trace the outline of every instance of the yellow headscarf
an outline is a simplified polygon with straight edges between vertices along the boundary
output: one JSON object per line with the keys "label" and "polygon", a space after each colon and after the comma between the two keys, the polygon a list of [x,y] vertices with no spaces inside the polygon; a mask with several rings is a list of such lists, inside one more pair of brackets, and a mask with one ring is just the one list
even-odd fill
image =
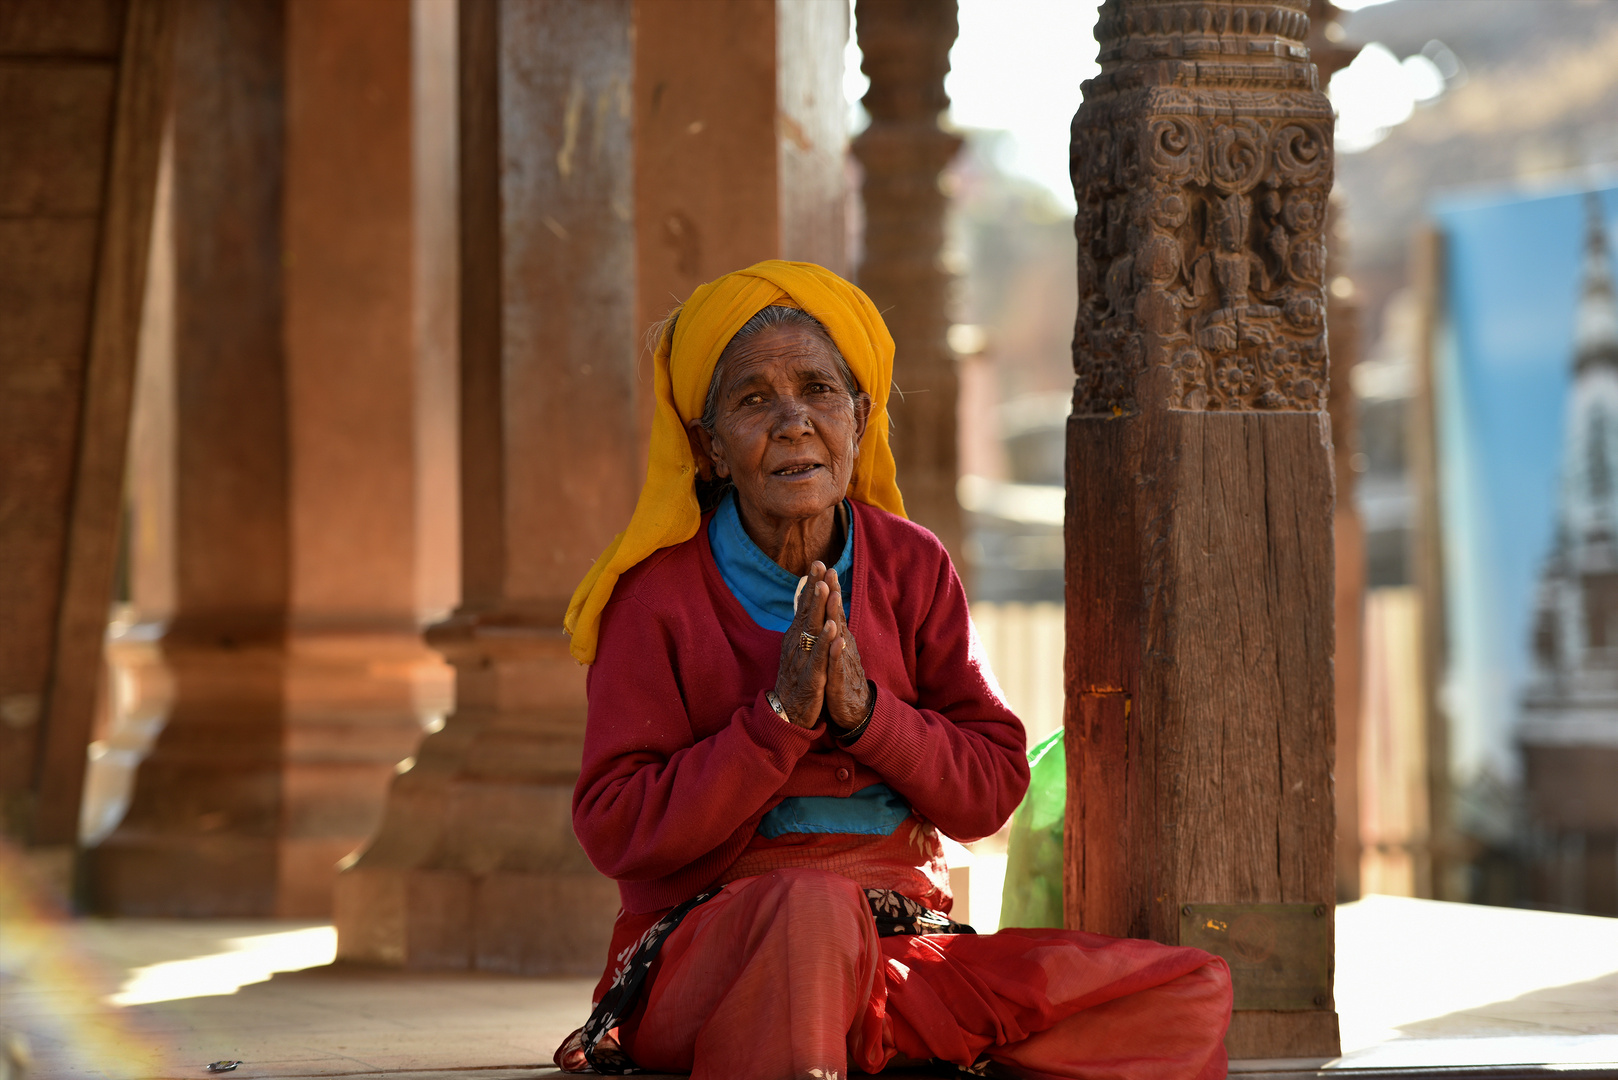
{"label": "yellow headscarf", "polygon": [[717,360],[736,332],[761,309],[775,305],[796,306],[822,322],[873,405],[848,493],[851,497],[901,516],[904,510],[889,442],[887,408],[895,345],[877,310],[863,291],[818,265],[770,259],[698,287],[679,309],[674,333],[659,341],[654,358],[655,410],[651,432],[647,476],[628,528],[610,543],[575,590],[563,626],[572,635],[571,652],[582,664],[594,662],[601,616],[619,577],[656,551],[691,539],[701,522],[695,487],[696,465],[685,424],[701,416]]}

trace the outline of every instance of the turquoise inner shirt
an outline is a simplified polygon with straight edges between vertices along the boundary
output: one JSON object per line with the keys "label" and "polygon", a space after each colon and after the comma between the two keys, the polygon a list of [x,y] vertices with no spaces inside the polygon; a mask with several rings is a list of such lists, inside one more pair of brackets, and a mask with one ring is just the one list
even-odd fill
{"label": "turquoise inner shirt", "polygon": [[[794,618],[798,579],[763,552],[747,534],[740,519],[735,489],[731,489],[724,495],[709,524],[709,541],[722,578],[743,607],[758,625],[776,632],[786,631]],[[852,509],[844,515],[849,524],[842,552],[833,567],[843,588],[844,616],[848,617],[851,600],[849,589],[854,546]]]}
{"label": "turquoise inner shirt", "polygon": [[[721,577],[747,613],[760,626],[776,632],[785,632],[793,620],[798,579],[768,556],[749,538],[741,522],[734,489],[725,494],[708,525],[709,540]],[[768,839],[792,833],[891,835],[911,812],[908,803],[887,785],[878,783],[857,791],[851,797],[819,796],[789,797],[764,816],[757,832]],[[851,602],[850,583],[854,544],[853,514],[851,506],[843,517],[848,525],[842,552],[833,567],[843,587],[844,614],[847,619]]]}

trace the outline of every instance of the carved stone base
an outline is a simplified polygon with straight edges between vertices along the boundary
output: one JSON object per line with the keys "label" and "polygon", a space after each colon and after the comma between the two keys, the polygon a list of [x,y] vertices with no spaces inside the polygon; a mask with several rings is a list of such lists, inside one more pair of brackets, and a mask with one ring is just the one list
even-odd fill
{"label": "carved stone base", "polygon": [[337,863],[365,842],[380,820],[387,782],[414,748],[423,727],[448,702],[449,670],[412,632],[297,634],[282,643],[233,644],[226,636],[163,641],[161,656],[172,680],[173,702],[161,732],[136,770],[128,813],[114,831],[86,854],[89,901],[96,910],[122,915],[322,917],[330,914]]}
{"label": "carved stone base", "polygon": [[444,728],[424,739],[413,768],[396,779],[389,793],[386,819],[376,838],[339,877],[336,908],[340,960],[430,969],[471,969],[530,974],[597,974],[603,966],[618,901],[617,886],[592,868],[571,831],[571,798],[581,759],[585,709],[585,671],[569,656],[566,637],[548,620],[521,616],[459,615],[429,635],[458,671],[457,709]]}
{"label": "carved stone base", "polygon": [[494,874],[478,876],[462,871],[427,871],[356,867],[340,876],[336,909],[341,960],[425,970],[478,970],[530,975],[597,975],[604,965],[618,896],[616,885],[598,874]]}

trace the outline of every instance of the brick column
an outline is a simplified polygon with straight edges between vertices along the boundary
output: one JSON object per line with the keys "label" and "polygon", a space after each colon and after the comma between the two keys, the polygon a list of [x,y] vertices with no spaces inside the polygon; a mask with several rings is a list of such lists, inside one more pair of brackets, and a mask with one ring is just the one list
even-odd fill
{"label": "brick column", "polygon": [[[813,261],[846,275],[844,204],[847,139],[841,78],[848,17],[844,3],[791,0],[745,0],[720,4],[705,0],[635,0],[634,102],[637,328],[651,327],[699,285],[729,271],[771,258]],[[652,394],[640,393],[639,410],[642,464],[652,415]],[[651,385],[651,349],[640,348],[636,385]]]}
{"label": "brick column", "polygon": [[360,845],[378,823],[385,786],[447,688],[447,668],[423,645],[417,626],[421,606],[418,366],[425,343],[418,321],[417,202],[413,179],[411,8],[357,0],[193,0],[185,5],[179,31],[174,122],[174,611],[159,644],[173,687],[166,725],[137,771],[128,815],[93,853],[91,887],[98,908],[129,914],[314,916],[329,913],[337,862]]}
{"label": "brick column", "polygon": [[336,913],[341,958],[418,967],[584,973],[600,970],[617,903],[617,887],[592,868],[571,832],[570,802],[582,747],[585,671],[571,658],[561,624],[570,593],[595,556],[630,517],[636,492],[634,244],[631,138],[632,11],[629,0],[576,0],[540,5],[504,0],[461,0],[458,23],[460,66],[462,603],[452,618],[432,629],[431,640],[458,672],[455,709],[443,729],[423,740],[413,768],[394,781],[383,828],[340,880]]}
{"label": "brick column", "polygon": [[864,170],[865,250],[858,281],[882,313],[896,343],[891,439],[909,517],[932,530],[944,542],[958,568],[963,567],[961,511],[956,497],[958,380],[955,355],[947,343],[952,279],[941,263],[948,198],[939,187],[939,176],[962,144],[959,136],[941,130],[938,120],[950,103],[942,87],[957,29],[955,0],[858,0],[856,21],[865,72],[872,81],[864,100],[871,125],[854,140],[854,151]]}
{"label": "brick column", "polygon": [[1097,23],[1102,73],[1088,83],[1073,129],[1080,296],[1074,350],[1076,382],[1068,445],[1066,725],[1069,763],[1067,921],[1076,928],[1212,947],[1231,960],[1238,995],[1228,1045],[1234,1057],[1325,1057],[1337,1053],[1337,1023],[1331,1000],[1333,853],[1333,480],[1327,394],[1323,228],[1332,175],[1332,113],[1309,59],[1307,0],[1256,3],[1107,0]]}
{"label": "brick column", "polygon": [[572,659],[560,627],[570,593],[597,553],[628,521],[643,473],[651,380],[642,333],[702,281],[762,259],[785,256],[841,266],[841,57],[846,27],[840,5],[758,0],[734,4],[657,0],[532,4],[502,0],[465,0],[460,4],[463,360],[463,606],[431,636],[459,672],[456,711],[393,785],[385,827],[338,885],[339,956],[408,967],[592,974],[600,972],[618,899],[616,886],[591,867],[571,832],[571,795],[578,771],[586,710],[585,673]]}

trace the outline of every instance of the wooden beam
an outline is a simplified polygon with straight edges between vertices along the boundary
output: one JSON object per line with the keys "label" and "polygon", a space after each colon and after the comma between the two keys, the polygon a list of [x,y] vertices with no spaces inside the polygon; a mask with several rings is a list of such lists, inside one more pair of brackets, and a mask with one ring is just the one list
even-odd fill
{"label": "wooden beam", "polygon": [[101,219],[88,358],[85,374],[64,569],[35,785],[37,796],[31,840],[35,845],[71,845],[76,843],[88,747],[100,681],[103,644],[116,566],[135,365],[150,248],[160,157],[170,98],[176,0],[129,0],[121,51],[109,163]]}
{"label": "wooden beam", "polygon": [[1227,905],[1232,926],[1268,926],[1275,936],[1231,943],[1238,1009],[1226,1044],[1234,1057],[1331,1057],[1339,1044],[1330,995],[1330,919],[1333,901],[1333,480],[1325,331],[1324,222],[1332,175],[1332,114],[1306,50],[1307,0],[1171,2],[1107,0],[1096,24],[1102,72],[1089,82],[1073,130],[1080,297],[1074,348],[1076,383],[1068,437],[1067,589],[1068,925],[1078,929],[1180,942],[1198,905]]}

